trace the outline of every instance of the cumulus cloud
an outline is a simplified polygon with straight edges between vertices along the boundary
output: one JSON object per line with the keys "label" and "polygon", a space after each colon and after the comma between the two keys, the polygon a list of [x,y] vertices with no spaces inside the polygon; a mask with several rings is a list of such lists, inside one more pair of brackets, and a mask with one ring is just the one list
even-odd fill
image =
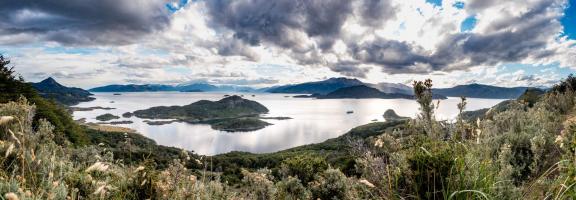
{"label": "cumulus cloud", "polygon": [[[404,1],[378,0],[360,0],[356,1],[338,0],[216,0],[194,1],[185,5],[167,6],[170,0],[144,0],[140,1],[106,0],[95,2],[87,0],[56,1],[8,0],[0,3],[0,17],[6,20],[0,21],[0,45],[55,42],[63,46],[89,45],[102,46],[113,55],[105,61],[105,66],[116,70],[139,69],[129,73],[131,81],[145,81],[161,75],[163,80],[188,80],[201,77],[217,80],[235,81],[239,84],[273,84],[278,79],[291,80],[287,77],[255,76],[260,69],[244,67],[263,64],[286,67],[297,65],[308,72],[295,72],[291,75],[315,72],[320,68],[326,71],[316,77],[342,75],[376,80],[376,74],[447,76],[447,72],[472,71],[482,67],[493,67],[508,63],[528,63],[537,65],[558,63],[563,67],[576,67],[576,42],[560,35],[564,27],[559,21],[567,4],[566,0],[501,1],[489,0],[444,0],[441,6],[433,5],[424,0]],[[167,68],[179,67],[189,69],[188,74],[180,76],[165,72]],[[461,32],[462,22],[471,16],[478,22],[467,31]],[[253,78],[240,77],[238,68],[250,70],[241,75]],[[458,8],[451,5],[459,1],[465,6]],[[231,66],[218,71],[213,70],[223,66]]]}
{"label": "cumulus cloud", "polygon": [[133,42],[144,35],[163,28],[167,25],[170,19],[169,12],[164,6],[168,1],[160,0],[124,1],[112,0],[101,0],[97,1],[87,0],[56,0],[46,1],[24,0],[5,0],[0,3],[0,17],[2,21],[0,25],[0,35],[4,36],[27,35],[30,39],[39,37],[47,41],[54,41],[66,44],[75,45],[96,44],[100,45],[107,44],[124,44]]}

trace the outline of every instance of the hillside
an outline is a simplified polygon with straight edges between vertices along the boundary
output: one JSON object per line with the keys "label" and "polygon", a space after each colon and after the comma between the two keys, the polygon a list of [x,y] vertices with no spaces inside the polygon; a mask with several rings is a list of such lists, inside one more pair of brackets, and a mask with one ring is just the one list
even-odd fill
{"label": "hillside", "polygon": [[313,82],[309,82],[291,85],[281,86],[269,89],[267,92],[274,93],[283,93],[304,94],[316,94],[314,93],[323,94],[327,94],[341,88],[360,85],[365,84],[356,79],[340,78],[331,78],[326,80]]}
{"label": "hillside", "polygon": [[395,93],[402,94],[413,95],[413,89],[409,86],[399,83],[394,83],[380,82],[382,83],[370,84],[366,84],[367,86],[378,89],[379,90],[382,92],[387,93]]}
{"label": "hillside", "polygon": [[87,91],[80,88],[71,87],[67,87],[60,84],[55,80],[51,76],[42,81],[37,83],[32,83],[32,85],[39,93],[43,97],[48,99],[52,99],[56,101],[65,105],[75,105],[81,102],[91,101],[95,99],[90,92]]}
{"label": "hillside", "polygon": [[357,85],[359,86],[354,86],[342,88],[336,90],[325,95],[318,96],[317,98],[322,99],[331,99],[354,98],[359,99],[368,98],[380,98],[385,99],[400,98],[411,99],[414,97],[411,95],[402,94],[394,93],[384,93],[377,89],[373,88],[363,85]]}
{"label": "hillside", "polygon": [[57,143],[63,145],[69,142],[73,145],[80,146],[87,144],[87,138],[86,134],[82,128],[74,122],[72,118],[65,108],[51,100],[46,99],[40,96],[37,90],[29,83],[24,82],[21,78],[17,78],[16,74],[12,69],[8,67],[10,61],[4,59],[4,57],[0,54],[0,103],[5,103],[17,101],[24,101],[21,97],[25,97],[25,101],[26,103],[35,104],[36,114],[35,114],[32,122],[35,127],[40,123],[41,119],[45,119],[53,125],[54,127],[53,133]]}
{"label": "hillside", "polygon": [[[315,97],[319,99],[362,99],[369,98],[392,99],[401,99],[399,98],[408,99],[414,99],[414,95],[411,95],[403,93],[386,93],[374,88],[364,85],[357,85],[359,86],[354,86],[342,88],[336,90],[325,95],[321,95],[315,94],[308,96],[296,96],[294,97],[302,98],[306,97],[310,98]],[[446,97],[438,94],[433,94],[433,99],[446,99]]]}
{"label": "hillside", "polygon": [[442,95],[450,97],[458,97],[463,96],[473,98],[479,98],[502,99],[515,99],[522,95],[527,88],[528,87],[519,87],[509,88],[478,84],[472,84],[468,85],[461,85],[450,88],[439,88],[433,89],[433,93]]}

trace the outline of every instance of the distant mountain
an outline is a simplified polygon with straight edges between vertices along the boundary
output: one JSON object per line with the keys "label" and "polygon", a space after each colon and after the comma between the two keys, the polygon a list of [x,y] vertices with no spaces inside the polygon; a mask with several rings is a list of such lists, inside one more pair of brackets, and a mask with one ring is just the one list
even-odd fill
{"label": "distant mountain", "polygon": [[32,83],[32,85],[44,98],[53,99],[57,102],[61,103],[65,105],[73,105],[77,104],[81,102],[91,101],[96,98],[91,97],[91,93],[85,90],[79,88],[71,87],[67,87],[60,84],[55,80],[50,77],[38,83]]}
{"label": "distant mountain", "polygon": [[275,87],[268,90],[266,92],[275,93],[283,93],[304,94],[312,94],[316,93],[321,94],[327,94],[336,90],[347,87],[360,85],[364,85],[364,83],[356,79],[340,78],[331,78],[326,80],[313,82],[309,82],[298,84],[282,86]]}
{"label": "distant mountain", "polygon": [[481,98],[504,99],[515,99],[522,95],[528,87],[517,87],[509,88],[478,84],[471,84],[467,85],[461,85],[450,88],[441,88],[433,89],[433,93],[451,97],[457,97],[462,96],[474,98]]}
{"label": "distant mountain", "polygon": [[218,86],[205,83],[192,83],[190,84],[183,84],[174,86],[172,85],[150,84],[138,85],[133,84],[125,85],[109,85],[90,89],[89,91],[94,92],[147,92],[170,91],[182,91],[180,92],[197,91],[212,92],[212,91],[235,92],[252,92],[257,90],[249,87],[239,86],[224,85]]}
{"label": "distant mountain", "polygon": [[94,92],[147,92],[166,91],[176,91],[173,86],[165,85],[150,84],[138,85],[134,84],[130,84],[128,85],[109,85],[90,89],[89,91]]}
{"label": "distant mountain", "polygon": [[213,91],[218,90],[218,87],[210,84],[202,83],[192,83],[194,84],[181,85],[173,86],[173,87],[171,86],[174,91],[191,91],[195,90],[208,91]]}
{"label": "distant mountain", "polygon": [[413,96],[411,95],[395,93],[385,93],[380,91],[380,90],[363,85],[359,85],[355,86],[347,87],[338,89],[325,95],[318,96],[317,98],[322,99],[331,99],[354,98],[359,99],[368,98],[376,98],[391,99],[396,98],[413,99]]}
{"label": "distant mountain", "polygon": [[366,84],[367,86],[378,89],[379,90],[382,92],[387,93],[395,93],[404,94],[413,95],[413,88],[409,86],[399,83],[393,83],[381,82],[383,83],[371,84]]}

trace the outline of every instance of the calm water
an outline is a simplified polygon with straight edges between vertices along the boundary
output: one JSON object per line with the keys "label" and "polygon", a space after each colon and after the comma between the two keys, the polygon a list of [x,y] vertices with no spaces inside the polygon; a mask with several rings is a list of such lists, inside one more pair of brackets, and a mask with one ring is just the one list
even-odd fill
{"label": "calm water", "polygon": [[[257,101],[267,107],[271,112],[265,116],[274,117],[282,116],[294,118],[289,120],[264,120],[270,123],[274,124],[258,131],[250,132],[232,133],[213,130],[209,125],[195,125],[184,123],[175,123],[157,126],[148,125],[141,119],[134,117],[128,119],[122,118],[117,120],[131,120],[134,124],[117,125],[134,129],[145,136],[153,139],[159,144],[184,148],[205,155],[211,155],[235,151],[244,151],[257,153],[272,152],[306,144],[321,142],[342,135],[352,128],[360,125],[369,123],[373,120],[383,121],[382,114],[388,109],[394,109],[399,115],[413,117],[417,115],[418,109],[417,103],[413,100],[399,99],[329,99],[285,98],[294,94],[258,94],[254,97],[249,94],[242,94],[248,99]],[[79,104],[77,107],[86,107],[99,106],[117,108],[112,110],[77,111],[73,114],[75,119],[85,118],[89,122],[99,122],[94,118],[101,114],[110,113],[120,116],[124,113],[156,106],[185,105],[201,100],[220,100],[225,93],[191,93],[169,92],[139,92],[137,93],[120,93],[123,95],[113,95],[113,93],[95,93],[96,100]],[[438,119],[453,119],[457,114],[456,104],[459,102],[459,98],[450,98],[446,100],[442,100],[436,114]],[[502,101],[498,99],[468,99],[467,110],[473,110],[490,107]],[[352,114],[345,114],[350,110],[355,112]]]}

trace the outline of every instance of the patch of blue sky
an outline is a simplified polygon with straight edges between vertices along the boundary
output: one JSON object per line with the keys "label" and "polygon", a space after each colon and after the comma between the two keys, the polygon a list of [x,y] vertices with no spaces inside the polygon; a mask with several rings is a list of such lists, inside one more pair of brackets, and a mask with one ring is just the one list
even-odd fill
{"label": "patch of blue sky", "polygon": [[143,48],[145,49],[139,49],[138,52],[139,54],[146,55],[150,55],[165,56],[169,55],[169,52],[167,50],[161,49]]}
{"label": "patch of blue sky", "polygon": [[269,64],[263,63],[265,64],[257,64],[250,67],[251,68],[257,72],[257,74],[271,76],[284,76],[287,74],[293,74],[301,72],[300,67],[300,66],[283,65],[273,64]]}
{"label": "patch of blue sky", "polygon": [[191,1],[187,0],[180,0],[177,2],[173,2],[165,4],[167,10],[173,13],[179,10],[189,3]]}
{"label": "patch of blue sky", "polygon": [[461,32],[465,32],[473,30],[476,25],[477,21],[476,17],[474,15],[467,17],[463,22],[462,20],[461,27]]}
{"label": "patch of blue sky", "polygon": [[442,0],[427,0],[425,1],[433,5],[438,7],[442,7]]}
{"label": "patch of blue sky", "polygon": [[401,30],[401,31],[406,29],[405,22],[402,22],[399,26],[399,28],[397,29]]}
{"label": "patch of blue sky", "polygon": [[499,73],[512,73],[521,70],[525,71],[525,75],[533,75],[540,76],[550,74],[550,75],[555,74],[561,77],[559,78],[564,78],[571,74],[575,73],[576,71],[568,67],[562,67],[559,63],[555,63],[544,65],[520,64],[522,63],[508,63],[501,66],[503,67]]}
{"label": "patch of blue sky", "polygon": [[162,68],[167,72],[181,74],[192,74],[192,70],[190,68],[182,66],[170,66],[168,67]]}
{"label": "patch of blue sky", "polygon": [[55,46],[53,47],[46,47],[42,50],[44,50],[44,52],[52,54],[72,54],[87,55],[96,53],[100,51],[99,49],[95,48],[75,47],[67,47],[59,46]]}
{"label": "patch of blue sky", "polygon": [[465,7],[465,3],[463,2],[457,1],[459,2],[455,2],[452,6],[459,9],[463,9]]}
{"label": "patch of blue sky", "polygon": [[576,0],[569,0],[568,5],[568,6],[565,10],[563,18],[560,21],[562,24],[564,28],[564,35],[571,39],[576,39]]}

